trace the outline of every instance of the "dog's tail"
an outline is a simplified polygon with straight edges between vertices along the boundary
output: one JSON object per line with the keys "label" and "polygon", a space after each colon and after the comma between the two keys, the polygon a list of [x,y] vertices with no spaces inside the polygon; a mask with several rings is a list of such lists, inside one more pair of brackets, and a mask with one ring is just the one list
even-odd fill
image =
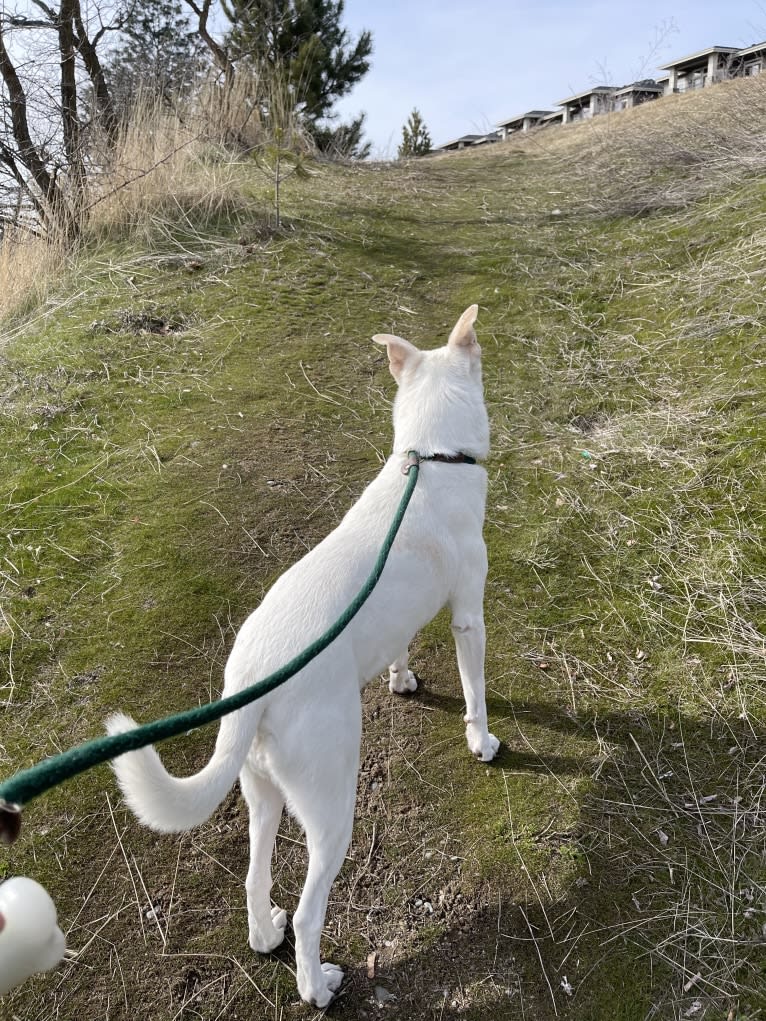
{"label": "dog's tail", "polygon": [[[123,754],[113,761],[112,765],[125,800],[142,823],[159,832],[176,832],[188,830],[204,822],[221,802],[233,785],[243,765],[254,736],[262,711],[258,703],[222,718],[213,756],[200,772],[184,778],[172,776],[164,767],[157,752],[150,746]],[[137,725],[130,717],[117,712],[106,720],[106,728],[111,735],[134,729]]]}

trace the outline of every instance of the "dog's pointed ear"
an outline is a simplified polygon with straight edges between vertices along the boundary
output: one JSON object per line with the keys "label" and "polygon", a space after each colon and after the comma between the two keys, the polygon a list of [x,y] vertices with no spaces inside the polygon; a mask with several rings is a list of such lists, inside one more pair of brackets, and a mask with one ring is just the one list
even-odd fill
{"label": "dog's pointed ear", "polygon": [[457,322],[450,335],[448,342],[448,346],[454,348],[463,348],[470,349],[474,347],[479,351],[476,335],[473,327],[478,315],[478,304],[473,304],[463,313]]}
{"label": "dog's pointed ear", "polygon": [[395,335],[379,334],[372,337],[373,342],[386,346],[389,360],[389,368],[394,379],[399,382],[405,366],[417,364],[421,357],[421,351],[408,341]]}

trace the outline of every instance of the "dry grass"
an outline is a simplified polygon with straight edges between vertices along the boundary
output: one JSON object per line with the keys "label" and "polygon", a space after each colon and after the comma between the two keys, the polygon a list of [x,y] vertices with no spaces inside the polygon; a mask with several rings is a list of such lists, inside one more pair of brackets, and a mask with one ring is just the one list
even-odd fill
{"label": "dry grass", "polygon": [[[312,151],[312,144],[296,114],[287,88],[277,77],[270,80],[241,73],[230,88],[213,79],[204,83],[195,95],[170,104],[147,94],[137,96],[115,146],[107,150],[97,138],[89,157],[91,168],[88,196],[82,216],[81,246],[90,247],[128,237],[149,248],[155,241],[168,242],[180,230],[195,233],[220,220],[235,220],[239,211],[252,221],[252,155],[276,140],[281,148],[304,154]],[[26,305],[39,303],[60,280],[61,274],[77,251],[68,250],[62,240],[21,230],[7,231],[0,245],[0,321]]]}
{"label": "dry grass", "polygon": [[68,258],[61,245],[44,239],[29,231],[17,229],[6,231],[0,243],[0,321],[12,311],[26,305],[35,306],[42,302],[59,279],[59,275]]}
{"label": "dry grass", "polygon": [[665,97],[630,110],[618,112],[562,128],[547,128],[512,137],[506,145],[531,155],[539,154],[560,160],[562,180],[570,194],[561,196],[564,202],[576,195],[600,215],[645,215],[657,210],[684,209],[702,195],[734,183],[746,175],[762,171],[766,164],[766,144],[763,133],[763,121],[766,110],[766,81],[755,77],[719,83],[713,88]]}
{"label": "dry grass", "polygon": [[165,213],[178,218],[186,212],[207,221],[226,210],[239,190],[235,161],[220,154],[206,153],[207,141],[199,125],[179,115],[179,111],[148,100],[139,100],[114,150],[100,175],[92,181],[87,228],[105,237],[129,231],[145,237],[152,233],[152,221]]}
{"label": "dry grass", "polygon": [[[554,132],[543,130],[484,155],[488,164],[523,153],[541,172],[538,249],[545,252],[546,282],[539,299],[551,315],[544,331],[509,314],[509,348],[517,363],[507,417],[498,403],[493,439],[512,459],[514,485],[523,464],[535,464],[524,516],[536,498],[544,516],[539,524],[514,520],[511,495],[497,489],[489,523],[521,534],[515,558],[561,610],[526,653],[581,722],[596,707],[595,727],[602,748],[578,838],[608,906],[600,918],[583,897],[572,920],[572,900],[561,902],[561,921],[528,929],[539,955],[543,985],[558,992],[550,961],[567,957],[595,934],[605,955],[634,954],[638,973],[652,975],[654,1002],[644,1019],[755,1018],[764,999],[762,956],[765,917],[763,712],[766,687],[766,596],[759,567],[763,562],[763,364],[763,215],[755,173],[765,167],[766,83],[747,79]],[[567,573],[581,580],[583,609],[565,599],[559,579]],[[545,232],[554,221],[559,248],[546,251]],[[564,248],[569,230],[579,244]],[[579,536],[573,552],[567,533]],[[546,381],[542,397],[533,381]],[[553,159],[557,177],[546,176]]]}
{"label": "dry grass", "polygon": [[764,756],[758,737],[745,727],[734,728],[720,715],[704,730],[687,725],[681,715],[670,729],[654,727],[647,721],[632,741],[632,756],[639,768],[626,769],[624,763],[612,763],[609,793],[597,803],[604,824],[594,839],[604,855],[628,865],[626,872],[632,905],[631,916],[603,931],[605,946],[622,939],[634,944],[642,958],[667,964],[675,980],[656,1004],[656,1017],[721,1017],[722,1004],[735,1005],[739,999],[760,994],[760,964],[757,951],[763,940],[763,896]]}
{"label": "dry grass", "polygon": [[92,198],[87,212],[89,229],[111,234],[126,227],[152,236],[155,218],[177,221],[189,216],[204,224],[232,211],[232,207],[244,203],[242,195],[246,185],[244,166],[249,156],[277,139],[281,147],[303,153],[309,151],[312,145],[296,114],[287,87],[278,77],[270,80],[241,73],[229,87],[216,80],[207,81],[194,96],[170,105],[151,96],[138,96],[117,145],[103,162],[103,172],[94,181]]}

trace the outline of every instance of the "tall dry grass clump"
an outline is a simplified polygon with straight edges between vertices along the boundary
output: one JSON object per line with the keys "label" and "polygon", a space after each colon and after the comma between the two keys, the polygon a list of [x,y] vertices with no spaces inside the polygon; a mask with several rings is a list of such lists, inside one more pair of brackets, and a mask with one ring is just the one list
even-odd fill
{"label": "tall dry grass clump", "polygon": [[[206,79],[192,96],[178,97],[172,102],[149,93],[137,95],[125,116],[115,144],[107,146],[103,139],[93,138],[88,156],[89,174],[77,249],[119,238],[134,237],[149,245],[158,237],[167,240],[178,222],[197,231],[247,205],[246,192],[251,177],[252,157],[276,144],[304,157],[313,147],[298,114],[289,88],[279,75],[267,76],[242,71],[232,83]],[[51,284],[59,281],[66,263],[78,253],[64,240],[19,229],[6,231],[0,246],[0,320],[44,295]]]}
{"label": "tall dry grass clump", "polygon": [[118,141],[92,179],[85,230],[102,237],[131,233],[150,234],[156,217],[166,218],[181,210],[204,219],[214,215],[236,189],[236,161],[223,151],[208,151],[209,145],[205,124],[180,106],[169,106],[153,95],[138,95],[119,135]]}
{"label": "tall dry grass clump", "polygon": [[228,84],[211,78],[203,83],[197,93],[170,104],[154,95],[138,95],[112,152],[94,181],[88,229],[109,234],[126,230],[151,235],[158,221],[186,217],[203,224],[240,205],[245,179],[242,167],[248,157],[279,138],[297,152],[305,152],[311,146],[286,85],[279,76],[268,77],[244,72]]}
{"label": "tall dry grass clump", "polygon": [[0,321],[11,313],[44,300],[52,284],[57,280],[67,258],[65,247],[57,242],[44,239],[31,230],[19,227],[6,229],[0,243]]}

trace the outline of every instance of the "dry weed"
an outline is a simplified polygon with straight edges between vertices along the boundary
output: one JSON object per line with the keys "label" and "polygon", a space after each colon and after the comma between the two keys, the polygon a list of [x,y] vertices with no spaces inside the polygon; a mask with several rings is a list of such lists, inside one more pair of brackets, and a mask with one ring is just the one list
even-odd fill
{"label": "dry weed", "polygon": [[[83,207],[80,249],[128,236],[150,247],[156,242],[177,248],[179,231],[201,241],[205,229],[220,219],[235,220],[240,210],[252,219],[251,190],[252,170],[251,155],[277,140],[280,147],[305,155],[313,150],[284,82],[241,73],[230,87],[210,78],[195,94],[172,103],[149,94],[138,94],[124,123],[115,146],[106,147],[102,139],[94,138],[89,158],[88,198]],[[60,280],[61,270],[75,253],[54,238],[37,236],[32,230],[7,230],[0,244],[0,320],[28,302],[36,303]]]}
{"label": "dry weed", "polygon": [[43,238],[31,231],[18,228],[6,230],[0,242],[0,320],[13,311],[25,305],[36,305],[45,299],[51,287],[58,279],[63,266],[68,262],[65,248],[54,241]]}

